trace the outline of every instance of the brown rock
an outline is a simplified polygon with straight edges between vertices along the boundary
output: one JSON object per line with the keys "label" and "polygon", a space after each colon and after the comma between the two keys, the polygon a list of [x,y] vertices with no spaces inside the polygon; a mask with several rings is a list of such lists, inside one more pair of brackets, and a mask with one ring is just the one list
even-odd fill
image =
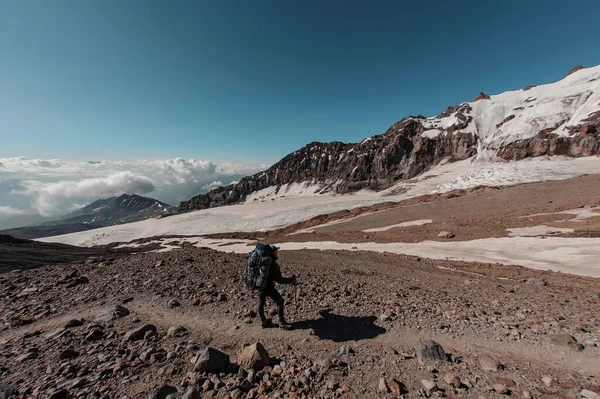
{"label": "brown rock", "polygon": [[246,347],[238,354],[237,358],[237,362],[239,366],[245,369],[261,369],[269,364],[270,358],[266,350],[261,343],[256,343]]}
{"label": "brown rock", "polygon": [[484,371],[490,371],[495,372],[500,370],[502,366],[501,365],[498,361],[487,356],[482,356],[479,360],[480,365]]}
{"label": "brown rock", "polygon": [[406,388],[403,383],[402,383],[398,381],[394,378],[390,378],[387,383],[387,385],[389,389],[394,395],[399,396],[407,392]]}

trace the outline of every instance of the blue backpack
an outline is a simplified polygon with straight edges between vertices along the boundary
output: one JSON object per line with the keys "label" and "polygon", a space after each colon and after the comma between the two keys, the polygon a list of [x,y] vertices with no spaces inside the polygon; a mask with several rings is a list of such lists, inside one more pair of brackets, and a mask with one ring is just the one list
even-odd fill
{"label": "blue backpack", "polygon": [[265,288],[269,271],[270,270],[261,270],[260,260],[262,256],[270,254],[271,249],[270,245],[264,242],[259,242],[248,258],[246,270],[246,279],[245,279],[247,288],[252,290],[258,288]]}

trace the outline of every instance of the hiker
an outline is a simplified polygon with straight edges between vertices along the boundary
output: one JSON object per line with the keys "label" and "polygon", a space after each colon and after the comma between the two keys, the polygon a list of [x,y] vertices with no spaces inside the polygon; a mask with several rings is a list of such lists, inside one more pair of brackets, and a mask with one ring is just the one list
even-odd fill
{"label": "hiker", "polygon": [[279,264],[277,263],[279,247],[263,243],[259,243],[255,251],[260,251],[260,256],[258,264],[261,271],[256,283],[256,287],[258,290],[258,314],[263,328],[269,327],[272,324],[270,318],[265,318],[264,311],[265,302],[267,297],[271,298],[277,306],[278,317],[279,321],[279,327],[283,329],[290,329],[291,325],[286,322],[284,316],[284,300],[275,287],[275,283],[282,284],[296,284],[296,276],[294,275],[288,278],[282,276]]}

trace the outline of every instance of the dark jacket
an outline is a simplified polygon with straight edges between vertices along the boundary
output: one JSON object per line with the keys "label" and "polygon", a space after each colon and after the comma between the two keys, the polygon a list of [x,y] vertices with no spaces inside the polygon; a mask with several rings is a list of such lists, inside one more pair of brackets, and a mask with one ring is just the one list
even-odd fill
{"label": "dark jacket", "polygon": [[271,289],[275,287],[275,281],[279,284],[291,284],[293,280],[290,278],[284,278],[281,273],[280,267],[276,260],[277,260],[277,257],[270,255],[268,256],[261,257],[261,265],[266,265],[270,266],[269,274],[267,282],[265,289]]}

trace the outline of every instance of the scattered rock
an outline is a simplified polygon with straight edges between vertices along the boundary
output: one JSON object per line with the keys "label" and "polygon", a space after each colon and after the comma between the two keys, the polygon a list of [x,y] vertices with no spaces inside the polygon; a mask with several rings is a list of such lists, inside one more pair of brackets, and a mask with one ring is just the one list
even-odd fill
{"label": "scattered rock", "polygon": [[549,341],[554,344],[566,347],[576,352],[584,350],[584,346],[580,344],[576,341],[574,337],[568,334],[554,334],[549,337]]}
{"label": "scattered rock", "polygon": [[87,277],[83,276],[79,276],[71,280],[66,286],[68,288],[74,287],[78,285],[86,284],[90,281],[89,280]]}
{"label": "scattered rock", "polygon": [[66,323],[64,327],[67,328],[72,328],[80,326],[84,324],[84,320],[82,319],[72,319]]}
{"label": "scattered rock", "polygon": [[428,395],[437,390],[437,383],[431,380],[424,379],[420,381],[425,390]]}
{"label": "scattered rock", "polygon": [[316,359],[312,361],[313,365],[319,367],[323,370],[328,370],[331,368],[332,364],[332,357],[331,355],[327,355]]}
{"label": "scattered rock", "polygon": [[378,386],[378,391],[382,393],[387,393],[391,391],[389,389],[384,378],[382,378],[384,377],[380,378]]}
{"label": "scattered rock", "polygon": [[181,398],[182,399],[201,399],[201,396],[199,392],[195,386],[190,386],[184,393]]}
{"label": "scattered rock", "polygon": [[440,344],[434,341],[430,340],[424,341],[419,341],[415,347],[417,358],[420,364],[423,364],[427,361],[447,361],[447,356]]}
{"label": "scattered rock", "polygon": [[394,378],[390,378],[387,382],[387,386],[392,393],[396,396],[399,396],[403,394],[408,392],[404,384],[398,381]]}
{"label": "scattered rock", "polygon": [[600,399],[600,394],[594,392],[586,389],[584,389],[581,391],[581,395],[586,399]]}
{"label": "scattered rock", "polygon": [[353,353],[355,353],[354,352],[353,348],[348,345],[345,344],[340,346],[340,355],[347,355]]}
{"label": "scattered rock", "polygon": [[69,391],[65,389],[56,389],[52,391],[49,394],[48,398],[51,399],[65,399],[69,397]]}
{"label": "scattered rock", "polygon": [[79,352],[76,351],[72,349],[67,349],[63,351],[62,351],[60,355],[59,354],[59,359],[62,360],[74,358],[79,356]]}
{"label": "scattered rock", "polygon": [[229,355],[226,354],[218,350],[213,348],[207,347],[199,356],[193,368],[193,371],[198,372],[211,372],[226,371],[229,365],[230,361]]}
{"label": "scattered rock", "polygon": [[6,385],[0,383],[0,399],[7,399],[12,396],[15,395],[15,397],[18,393],[18,391],[17,390],[10,386]]}
{"label": "scattered rock", "polygon": [[529,284],[541,286],[546,286],[548,283],[545,281],[537,278],[531,277],[527,279],[527,283]]}
{"label": "scattered rock", "polygon": [[129,310],[124,307],[120,305],[115,305],[105,310],[96,317],[95,321],[100,322],[111,322],[123,317],[129,315]]}
{"label": "scattered rock", "polygon": [[494,384],[493,387],[495,391],[501,394],[508,394],[509,390],[508,389],[505,385],[501,384]]}
{"label": "scattered rock", "polygon": [[97,327],[93,327],[87,334],[84,339],[87,342],[91,342],[100,340],[104,338],[105,336],[103,329]]}
{"label": "scattered rock", "polygon": [[237,358],[237,362],[239,366],[245,369],[261,369],[269,364],[270,358],[267,352],[261,343],[256,343],[246,347],[239,353]]}
{"label": "scattered rock", "polygon": [[168,308],[175,308],[180,306],[180,302],[179,301],[175,299],[170,299],[167,304]]}
{"label": "scattered rock", "polygon": [[445,373],[443,378],[446,383],[451,386],[453,386],[457,388],[461,386],[461,380],[452,373],[450,372],[446,372],[448,373]]}
{"label": "scattered rock", "polygon": [[500,362],[487,356],[482,356],[479,360],[480,365],[484,371],[490,371],[495,372],[501,370],[502,366]]}
{"label": "scattered rock", "polygon": [[542,379],[543,383],[548,387],[550,387],[554,385],[555,383],[555,379],[550,376],[544,376]]}
{"label": "scattered rock", "polygon": [[166,399],[170,394],[174,394],[177,393],[177,389],[175,387],[168,385],[163,385],[163,386],[156,388],[149,394],[148,399]]}
{"label": "scattered rock", "polygon": [[153,335],[157,334],[157,329],[155,325],[147,324],[132,330],[128,331],[124,336],[124,341],[127,342],[138,341],[144,339],[147,333],[151,333]]}
{"label": "scattered rock", "polygon": [[440,233],[439,231],[438,238],[448,239],[456,237],[455,236],[452,232],[446,231],[441,231]]}
{"label": "scattered rock", "polygon": [[185,327],[181,326],[173,326],[168,329],[167,336],[172,338],[175,337],[182,337],[188,334],[188,330]]}

